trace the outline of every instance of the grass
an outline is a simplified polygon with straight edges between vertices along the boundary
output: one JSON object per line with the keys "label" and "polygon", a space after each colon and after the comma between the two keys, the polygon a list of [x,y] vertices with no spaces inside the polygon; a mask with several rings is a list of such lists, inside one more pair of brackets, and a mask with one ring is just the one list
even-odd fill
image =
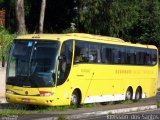
{"label": "grass", "polygon": [[32,112],[24,110],[20,110],[6,109],[0,109],[0,116],[10,116],[24,114],[31,114]]}
{"label": "grass", "polygon": [[[35,114],[44,113],[58,111],[66,111],[70,109],[74,110],[79,109],[75,106],[57,106],[53,107],[41,106],[35,106],[23,105],[13,104],[9,104],[5,106],[1,106],[0,104],[0,116],[8,116],[29,114]],[[130,100],[126,101],[122,101],[112,102],[108,102],[104,105],[108,105],[125,104],[132,104],[135,102],[133,101]],[[81,108],[92,108],[96,107],[101,106],[100,103],[95,103],[91,104],[84,104],[79,107]],[[62,115],[60,115],[59,120],[65,120],[64,116]],[[160,107],[160,101],[157,101],[157,106]],[[145,101],[143,100],[140,100],[136,102],[141,103]]]}
{"label": "grass", "polygon": [[157,100],[157,107],[160,108],[160,100]]}
{"label": "grass", "polygon": [[[35,114],[48,112],[53,111],[67,111],[69,109],[77,109],[77,107],[75,106],[58,106],[52,107],[44,106],[28,105],[9,104],[9,105],[4,106],[0,106],[0,116],[11,116],[15,115],[30,114]],[[90,107],[87,105],[83,106],[86,107]]]}
{"label": "grass", "polygon": [[65,116],[64,115],[60,115],[58,118],[58,120],[66,120]]}
{"label": "grass", "polygon": [[[74,109],[72,110],[79,109],[75,106],[56,106],[52,107],[44,106],[28,105],[23,105],[13,104],[9,104],[5,106],[0,106],[0,116],[11,116],[15,115],[30,114],[35,114],[48,112],[59,111],[66,111],[70,109]],[[79,106],[82,108],[90,108],[95,107],[98,105],[96,104],[86,104]],[[61,119],[59,120],[62,120],[62,117],[60,117]]]}

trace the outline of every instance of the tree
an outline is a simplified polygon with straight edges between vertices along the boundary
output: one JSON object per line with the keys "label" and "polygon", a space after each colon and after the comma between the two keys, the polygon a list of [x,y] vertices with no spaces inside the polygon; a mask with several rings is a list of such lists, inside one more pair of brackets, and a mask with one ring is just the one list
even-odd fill
{"label": "tree", "polygon": [[153,44],[158,45],[160,40],[160,31],[159,33],[160,29],[160,2],[157,0],[144,0],[140,3],[141,7],[139,18],[137,23],[132,30],[130,35],[132,36],[136,36],[134,38],[138,41],[142,43],[149,44]]}
{"label": "tree", "polygon": [[43,33],[44,19],[45,15],[46,1],[47,0],[42,0],[41,5],[40,19],[39,22],[39,33]]}
{"label": "tree", "polygon": [[131,37],[129,33],[130,29],[132,29],[137,23],[139,18],[139,14],[140,8],[139,1],[135,0],[129,1],[120,0],[116,0],[114,1],[113,1],[110,7],[109,12],[109,34],[110,36],[119,37],[124,39],[128,41],[130,41],[132,37]]}
{"label": "tree", "polygon": [[130,41],[135,43],[140,42],[138,43],[153,44],[157,44],[160,39],[160,32],[159,34],[160,28],[160,2],[157,0],[136,0],[128,1],[120,0],[116,0],[112,2],[109,12],[110,12],[109,16],[109,34],[110,36],[119,37],[127,41]]}
{"label": "tree", "polygon": [[108,25],[108,16],[107,12],[108,13],[107,9],[110,5],[111,1],[101,0],[80,0],[79,3],[78,8],[79,6],[78,10],[79,14],[79,18],[77,23],[78,23],[80,33],[81,32],[85,32],[95,34],[100,34],[105,35],[109,32],[107,31]]}
{"label": "tree", "polygon": [[24,6],[24,0],[16,0],[16,12],[17,26],[17,30],[18,34],[25,34],[26,30],[25,21]]}

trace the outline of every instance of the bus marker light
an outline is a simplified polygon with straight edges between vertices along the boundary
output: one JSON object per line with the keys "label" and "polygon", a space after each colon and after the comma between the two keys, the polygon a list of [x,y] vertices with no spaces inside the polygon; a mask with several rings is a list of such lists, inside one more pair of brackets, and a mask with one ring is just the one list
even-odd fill
{"label": "bus marker light", "polygon": [[25,98],[21,100],[23,101],[21,102],[27,103],[31,100],[27,98]]}
{"label": "bus marker light", "polygon": [[52,96],[54,94],[52,92],[44,91],[39,91],[41,97],[42,96]]}

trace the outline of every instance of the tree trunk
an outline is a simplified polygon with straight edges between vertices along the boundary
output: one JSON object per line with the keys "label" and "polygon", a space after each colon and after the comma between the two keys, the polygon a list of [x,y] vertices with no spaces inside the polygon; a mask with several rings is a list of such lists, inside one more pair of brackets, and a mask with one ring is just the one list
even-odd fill
{"label": "tree trunk", "polygon": [[46,4],[46,0],[42,0],[41,7],[40,17],[39,24],[39,33],[43,33],[44,20],[45,12]]}
{"label": "tree trunk", "polygon": [[24,8],[24,0],[16,0],[16,13],[17,23],[17,27],[18,31],[17,29],[18,34],[25,34],[26,30],[25,21]]}

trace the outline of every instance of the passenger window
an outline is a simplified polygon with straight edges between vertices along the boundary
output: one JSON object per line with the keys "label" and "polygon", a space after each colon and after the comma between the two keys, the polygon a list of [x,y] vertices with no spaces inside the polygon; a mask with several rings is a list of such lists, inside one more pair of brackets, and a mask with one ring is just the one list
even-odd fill
{"label": "passenger window", "polygon": [[126,59],[126,54],[125,47],[119,47],[119,63],[121,64],[125,64],[126,60],[125,57]]}
{"label": "passenger window", "polygon": [[113,57],[113,62],[114,64],[118,64],[120,59],[119,56],[119,52],[117,48],[118,47],[114,47],[113,49],[112,47]]}
{"label": "passenger window", "polygon": [[156,50],[152,50],[151,58],[152,64],[153,65],[155,65],[157,62],[157,51]]}
{"label": "passenger window", "polygon": [[101,61],[100,52],[100,48],[99,44],[93,43],[89,43],[89,63],[100,63]]}
{"label": "passenger window", "polygon": [[145,54],[145,65],[151,65],[152,64],[151,61],[151,51],[147,50]]}
{"label": "passenger window", "polygon": [[80,41],[76,41],[75,44],[75,50],[74,59],[74,63],[88,63],[89,61],[89,48],[88,43]]}
{"label": "passenger window", "polygon": [[112,47],[111,47],[107,45],[103,45],[102,48],[102,62],[108,64],[114,63],[113,62],[113,52]]}
{"label": "passenger window", "polygon": [[127,50],[127,64],[135,65],[134,64],[136,63],[136,56],[134,48],[127,48],[126,52]]}

